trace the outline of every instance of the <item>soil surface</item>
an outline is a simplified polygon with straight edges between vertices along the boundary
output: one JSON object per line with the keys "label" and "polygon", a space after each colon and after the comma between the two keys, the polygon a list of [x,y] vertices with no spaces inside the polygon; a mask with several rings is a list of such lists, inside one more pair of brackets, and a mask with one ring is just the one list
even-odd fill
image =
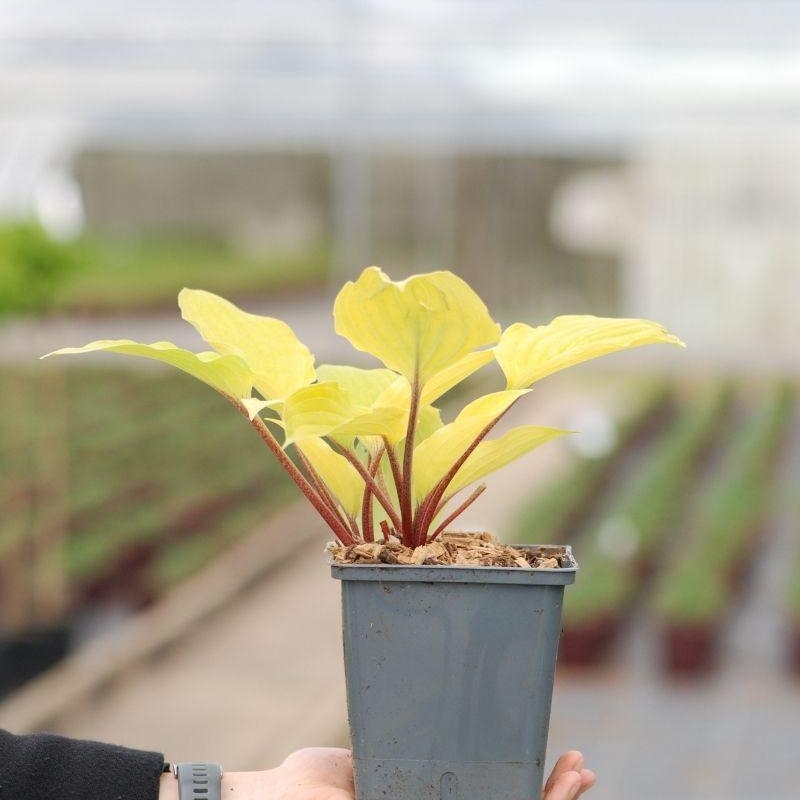
{"label": "soil surface", "polygon": [[327,546],[335,563],[344,564],[375,564],[417,566],[470,566],[513,567],[525,569],[547,569],[570,568],[576,565],[569,546],[546,546],[514,547],[501,543],[490,533],[470,533],[444,532],[433,542],[413,548],[404,545],[393,537],[381,542],[366,542],[348,546],[332,543]]}

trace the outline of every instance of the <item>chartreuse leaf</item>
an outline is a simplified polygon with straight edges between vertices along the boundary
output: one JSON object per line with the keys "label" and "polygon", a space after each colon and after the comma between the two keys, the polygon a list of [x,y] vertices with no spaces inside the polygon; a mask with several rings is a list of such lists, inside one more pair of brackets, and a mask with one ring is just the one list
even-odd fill
{"label": "chartreuse leaf", "polygon": [[395,378],[380,394],[375,402],[375,406],[396,406],[403,407],[407,414],[410,408],[411,385],[404,376],[394,374]]}
{"label": "chartreuse leaf", "polygon": [[433,406],[426,406],[420,410],[415,433],[415,440],[417,444],[421,443],[435,432],[443,427],[443,423],[440,410]]}
{"label": "chartreuse leaf", "polygon": [[351,366],[333,365],[321,365],[317,370],[317,377],[320,382],[334,382],[338,384],[345,394],[352,405],[357,406],[370,407],[374,405],[382,393],[393,383],[398,379],[398,374],[388,369],[363,369]]}
{"label": "chartreuse leaf", "polygon": [[420,401],[420,406],[430,405],[443,395],[482,367],[494,359],[494,353],[492,349],[472,352],[464,356],[454,363],[432,376],[423,386]]}
{"label": "chartreuse leaf", "polygon": [[471,288],[455,274],[443,271],[417,275],[404,281],[394,282],[376,266],[364,270],[356,282],[348,282],[339,293],[334,304],[335,329],[357,349],[374,355],[388,367],[402,374],[412,383],[416,378],[422,386],[433,376],[451,366],[473,350],[497,342],[500,334],[499,326],[492,320],[485,305]]}
{"label": "chartreuse leaf", "polygon": [[355,516],[360,511],[364,487],[363,481],[354,467],[341,455],[337,453],[323,439],[316,437],[311,437],[296,443],[296,447],[300,450],[325,483],[332,494],[350,516]]}
{"label": "chartreuse leaf", "polygon": [[[378,369],[368,370],[347,366],[321,365],[316,371],[320,383],[334,383],[338,385],[350,406],[366,408],[372,406],[376,399],[386,387],[398,378],[397,374],[388,369]],[[248,410],[251,420],[262,410],[269,408],[281,413],[284,405],[283,400],[262,400],[255,398],[248,398],[241,401]]]}
{"label": "chartreuse leaf", "polygon": [[400,407],[382,407],[372,408],[352,405],[343,389],[335,382],[324,382],[301,388],[286,398],[283,405],[282,416],[286,432],[285,445],[311,437],[328,436],[341,439],[366,436],[385,436],[393,441],[403,434],[406,411]]}
{"label": "chartreuse leaf", "polygon": [[[484,350],[468,354],[449,367],[435,374],[424,385],[421,393],[416,435],[416,442],[421,441],[442,425],[439,410],[431,406],[437,399],[477,370],[494,359],[493,350]],[[389,381],[374,401],[374,406],[399,406],[404,408],[407,414],[410,409],[411,385],[404,376],[399,376],[390,370],[373,370],[393,376],[393,380]]]}
{"label": "chartreuse leaf", "polygon": [[314,358],[306,346],[299,341],[289,325],[282,321],[245,312],[226,300],[212,293],[201,290],[183,289],[178,296],[178,302],[184,319],[192,324],[204,339],[219,353],[237,355],[244,359],[254,375],[254,385],[264,397],[280,399],[315,380]]}
{"label": "chartreuse leaf", "polygon": [[44,356],[76,354],[100,351],[106,351],[142,357],[170,364],[211,386],[220,392],[233,398],[239,399],[250,395],[253,383],[253,375],[244,360],[236,355],[221,355],[211,352],[194,353],[180,348],[170,342],[162,341],[144,345],[124,338],[123,340],[98,340],[81,347],[70,347],[57,350]]}
{"label": "chartreuse leaf", "polygon": [[[248,412],[249,418],[251,421],[263,410],[268,408],[278,410],[283,407],[282,401],[274,400],[264,400],[254,397],[240,398],[239,401],[245,408]],[[281,421],[275,418],[269,418],[269,421],[282,425]]]}
{"label": "chartreuse leaf", "polygon": [[659,324],[648,320],[603,318],[587,315],[558,316],[549,325],[534,327],[521,323],[513,324],[503,332],[499,342],[494,349],[496,358],[506,376],[508,388],[524,388],[549,375],[563,369],[600,356],[653,343],[667,343],[683,346],[682,342]]}
{"label": "chartreuse leaf", "polygon": [[[408,386],[407,380],[388,369],[363,369],[349,366],[329,365],[321,365],[317,371],[319,381],[334,381],[339,385],[352,405],[372,409],[383,415],[387,412],[378,412],[380,408],[392,407],[390,417],[393,422],[391,431],[387,436],[391,443],[395,443],[407,425],[407,415],[410,403],[410,390],[405,393],[393,393],[386,401],[382,400],[384,394],[391,385],[398,381]],[[369,435],[358,436],[361,442],[373,457],[383,445],[383,436]]]}
{"label": "chartreuse leaf", "polygon": [[445,425],[431,434],[414,449],[413,491],[416,500],[420,502],[452,467],[456,461],[468,448],[485,427],[509,408],[512,403],[525,394],[529,390],[507,390],[486,395],[467,405],[452,423]]}
{"label": "chartreuse leaf", "polygon": [[448,489],[448,495],[453,495],[461,489],[495,471],[528,452],[544,444],[570,432],[553,428],[529,425],[515,428],[496,439],[479,443],[456,474]]}
{"label": "chartreuse leaf", "polygon": [[[407,415],[410,408],[410,385],[404,377],[400,376],[386,388],[378,398],[375,404],[377,406],[398,406],[404,409],[404,415]],[[415,440],[418,444],[443,426],[440,409],[421,402],[417,420],[415,435]],[[404,438],[406,433],[405,428],[398,439],[389,438],[390,444],[396,444]]]}

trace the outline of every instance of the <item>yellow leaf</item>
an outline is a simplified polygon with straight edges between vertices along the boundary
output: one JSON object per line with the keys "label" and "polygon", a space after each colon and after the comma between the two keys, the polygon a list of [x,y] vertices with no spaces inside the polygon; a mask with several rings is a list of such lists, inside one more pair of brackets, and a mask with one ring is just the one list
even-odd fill
{"label": "yellow leaf", "polygon": [[203,290],[182,289],[178,298],[183,318],[194,326],[203,338],[219,353],[237,355],[244,359],[254,375],[254,386],[267,398],[283,398],[299,388],[315,381],[314,358],[306,346],[299,341],[290,327],[284,321],[245,312],[223,298]]}
{"label": "yellow leaf", "polygon": [[[443,427],[443,423],[440,410],[433,406],[426,406],[419,411],[415,434],[415,445],[418,445],[434,433]],[[389,444],[395,446],[395,451],[399,460],[402,462],[404,455],[406,430],[404,429],[401,439],[396,441],[390,440]],[[371,445],[372,452],[376,452],[377,446],[382,443],[379,441]]]}
{"label": "yellow leaf", "polygon": [[422,391],[420,403],[423,406],[432,404],[441,396],[495,358],[494,353],[491,349],[469,353],[454,363],[432,376],[425,384]]}
{"label": "yellow leaf", "polygon": [[603,318],[587,315],[559,316],[548,325],[533,327],[517,322],[504,331],[495,349],[495,356],[506,377],[509,389],[527,387],[542,378],[563,369],[600,356],[653,343],[667,343],[683,346],[682,342],[659,324],[647,320]]}
{"label": "yellow leaf", "polygon": [[380,394],[375,401],[375,406],[398,406],[404,408],[407,415],[410,406],[411,387],[407,379],[403,376],[396,376],[395,380],[388,385]]}
{"label": "yellow leaf", "polygon": [[[240,398],[239,401],[245,408],[248,412],[249,418],[252,421],[260,412],[266,408],[274,409],[278,409],[282,407],[282,402],[273,400],[267,401],[252,396],[247,398]],[[278,422],[274,418],[269,421]]]}
{"label": "yellow leaf", "polygon": [[355,516],[360,511],[364,488],[363,481],[354,467],[341,455],[337,453],[321,438],[311,437],[295,444],[320,476],[328,488],[348,515]]}
{"label": "yellow leaf", "polygon": [[336,427],[327,434],[330,438],[342,441],[350,440],[356,437],[360,439],[367,439],[378,436],[387,438],[390,442],[394,441],[405,432],[405,415],[402,409],[387,407],[379,407],[368,409]]}
{"label": "yellow leaf", "polygon": [[417,446],[414,451],[413,487],[415,499],[419,502],[428,494],[453,466],[487,425],[497,418],[517,399],[527,393],[528,390],[508,390],[490,394],[477,399],[464,408],[453,422],[435,431]]}
{"label": "yellow leaf", "polygon": [[169,342],[163,341],[150,344],[142,344],[129,340],[99,340],[77,348],[72,347],[60,349],[44,356],[75,354],[99,351],[105,351],[138,356],[167,363],[187,373],[211,386],[227,396],[237,399],[248,396],[251,392],[254,377],[243,359],[235,355],[221,355],[210,352],[193,353],[180,348]]}
{"label": "yellow leaf", "polygon": [[327,382],[301,388],[285,399],[282,415],[286,430],[286,445],[310,437],[329,436],[335,438],[342,438],[358,436],[387,436],[390,440],[402,435],[405,413],[402,408],[382,407],[371,408],[351,405],[346,394],[337,383]]}
{"label": "yellow leaf", "polygon": [[468,485],[499,469],[527,452],[570,432],[552,428],[532,425],[514,428],[497,439],[481,442],[470,455],[459,470],[448,488],[447,495],[452,495]]}
{"label": "yellow leaf", "polygon": [[455,423],[478,417],[488,416],[493,418],[506,411],[513,402],[530,392],[530,389],[514,389],[495,392],[477,398],[464,407],[455,419]]}
{"label": "yellow leaf", "polygon": [[[442,426],[439,410],[431,405],[437,399],[482,366],[493,360],[495,354],[491,350],[470,353],[455,364],[433,376],[424,386],[420,398],[420,410],[418,415],[416,441],[420,441]],[[410,408],[411,386],[404,376],[397,376],[395,380],[387,386],[375,401],[375,406],[401,406],[407,415]]]}
{"label": "yellow leaf", "polygon": [[[432,404],[448,391],[495,358],[494,350],[490,349],[469,353],[448,367],[438,372],[426,381],[422,389],[420,399],[420,406],[424,407]],[[409,381],[403,376],[399,376],[387,369],[387,374],[394,375],[395,379],[387,384],[382,393],[378,396],[376,404],[409,406],[411,389]]]}
{"label": "yellow leaf", "polygon": [[433,406],[427,406],[422,408],[418,416],[415,439],[416,444],[421,443],[435,432],[443,427],[443,423],[440,410]]}
{"label": "yellow leaf", "polygon": [[475,349],[498,342],[500,328],[491,318],[486,307],[475,292],[461,279],[451,272],[441,271],[414,276],[404,281],[394,282],[376,266],[364,270],[356,282],[348,282],[339,293],[334,304],[335,331],[346,338],[357,349],[374,355],[388,367],[402,374],[411,382],[417,377],[421,385]]}
{"label": "yellow leaf", "polygon": [[383,391],[398,378],[397,374],[388,369],[363,369],[351,366],[333,365],[321,365],[317,370],[317,375],[319,382],[334,382],[338,384],[345,394],[352,405],[357,406],[370,407],[374,405]]}

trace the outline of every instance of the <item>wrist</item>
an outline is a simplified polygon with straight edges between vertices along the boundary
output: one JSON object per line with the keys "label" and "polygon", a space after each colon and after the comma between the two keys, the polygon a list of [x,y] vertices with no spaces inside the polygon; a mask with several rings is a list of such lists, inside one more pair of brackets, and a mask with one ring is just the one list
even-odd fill
{"label": "wrist", "polygon": [[224,772],[222,779],[222,794],[223,800],[227,798],[231,800],[274,800],[275,796],[276,776],[275,770],[264,770],[260,771],[234,772]]}
{"label": "wrist", "polygon": [[178,800],[178,782],[170,771],[161,775],[159,787],[158,800]]}

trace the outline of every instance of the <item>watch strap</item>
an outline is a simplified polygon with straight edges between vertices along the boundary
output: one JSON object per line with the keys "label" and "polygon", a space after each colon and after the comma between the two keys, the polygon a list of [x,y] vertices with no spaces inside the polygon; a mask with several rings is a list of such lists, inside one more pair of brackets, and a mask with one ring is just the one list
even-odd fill
{"label": "watch strap", "polygon": [[223,770],[219,764],[207,762],[181,762],[172,765],[172,769],[178,781],[179,793],[179,800],[221,800],[221,781]]}

